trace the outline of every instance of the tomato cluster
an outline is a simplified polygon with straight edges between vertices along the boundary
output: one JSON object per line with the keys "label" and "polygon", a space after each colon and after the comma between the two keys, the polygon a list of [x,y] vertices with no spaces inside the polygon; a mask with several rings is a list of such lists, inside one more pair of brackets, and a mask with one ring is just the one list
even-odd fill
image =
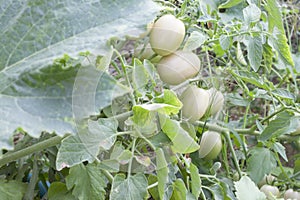
{"label": "tomato cluster", "polygon": [[281,193],[276,185],[276,177],[274,177],[274,176],[270,174],[266,176],[258,183],[259,188],[260,186],[260,191],[264,193],[266,195],[267,199],[272,199],[280,197],[283,193],[284,200],[300,200],[300,193],[291,189],[289,189]]}
{"label": "tomato cluster", "polygon": [[[178,85],[191,78],[195,77],[199,72],[201,68],[201,62],[197,55],[189,51],[178,50],[184,40],[185,34],[185,27],[183,22],[170,14],[161,16],[153,25],[150,34],[150,45],[152,50],[157,54],[162,57],[157,64],[157,71],[162,81],[170,85]],[[192,123],[202,118],[205,114],[214,115],[222,109],[224,102],[224,97],[222,93],[214,88],[207,90],[198,87],[194,85],[189,85],[182,94],[180,98],[183,105],[182,110],[182,116],[187,120]],[[200,144],[199,157],[205,159],[210,160],[216,158],[220,152],[222,147],[222,142],[221,135],[216,132],[208,131],[203,134]]]}

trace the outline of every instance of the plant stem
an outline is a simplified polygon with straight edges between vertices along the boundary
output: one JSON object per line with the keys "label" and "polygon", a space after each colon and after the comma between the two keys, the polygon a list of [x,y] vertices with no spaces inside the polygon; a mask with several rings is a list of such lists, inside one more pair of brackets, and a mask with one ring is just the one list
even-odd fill
{"label": "plant stem", "polygon": [[114,50],[114,51],[117,55],[121,63],[122,68],[126,82],[127,82],[127,85],[133,90],[129,93],[130,95],[130,97],[132,101],[133,106],[134,105],[136,105],[135,97],[133,93],[135,91],[131,88],[133,88],[130,82],[127,71],[126,70],[126,65],[121,54],[115,49]]}
{"label": "plant stem", "polygon": [[275,152],[275,156],[278,164],[282,173],[288,181],[290,184],[292,181],[284,169],[280,160],[279,156],[277,152]]}
{"label": "plant stem", "polygon": [[38,160],[38,156],[36,153],[34,156],[32,172],[31,173],[31,177],[28,185],[27,190],[25,194],[23,199],[26,200],[30,200],[34,198],[34,195],[35,187],[38,181],[39,175],[38,162],[37,164]]}
{"label": "plant stem", "polygon": [[109,181],[111,183],[112,183],[114,178],[111,173],[110,173],[106,170],[101,170],[102,172],[106,177]]}
{"label": "plant stem", "polygon": [[[224,133],[230,131],[228,128],[226,128],[219,126],[215,124],[211,124],[206,122],[201,121],[197,121],[193,124],[197,126],[207,127],[209,130],[214,131],[221,133],[224,132]],[[257,131],[255,131],[256,127],[250,127],[252,128],[244,129],[235,129],[236,132],[240,134],[256,135],[260,135],[261,134]]]}
{"label": "plant stem", "polygon": [[158,184],[158,182],[156,182],[152,184],[147,187],[147,191],[148,190],[152,188],[157,186]]}
{"label": "plant stem", "polygon": [[226,140],[229,146],[231,153],[232,153],[233,161],[237,171],[238,171],[239,177],[240,179],[242,176],[241,169],[240,169],[238,161],[234,150],[230,136],[230,134],[228,131],[224,133],[225,137]]}
{"label": "plant stem", "polygon": [[8,153],[4,154],[2,158],[0,160],[0,167],[15,160],[19,159],[23,157],[31,154],[35,152],[40,151],[49,147],[59,144],[64,137],[56,136],[53,137],[48,139],[40,142],[28,147],[15,152]]}
{"label": "plant stem", "polygon": [[134,138],[132,144],[131,154],[132,154],[129,162],[128,169],[128,177],[127,178],[129,179],[131,175],[132,165],[134,155],[135,147],[136,142],[137,138]]}

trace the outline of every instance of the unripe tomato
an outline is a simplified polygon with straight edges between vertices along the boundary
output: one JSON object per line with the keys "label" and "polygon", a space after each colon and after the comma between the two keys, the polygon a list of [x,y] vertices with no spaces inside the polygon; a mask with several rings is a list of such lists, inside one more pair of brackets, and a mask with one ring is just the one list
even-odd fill
{"label": "unripe tomato", "polygon": [[220,152],[222,147],[222,141],[221,136],[219,133],[212,131],[207,131],[203,133],[200,143],[199,153],[199,157],[204,159],[207,160],[211,160],[216,158]]}
{"label": "unripe tomato", "polygon": [[200,119],[205,113],[208,107],[209,103],[209,95],[207,91],[198,87],[194,85],[192,85],[187,87],[187,88],[182,94],[180,98],[181,101],[183,105],[182,108],[182,113],[183,117],[187,118],[190,122],[193,122]]}
{"label": "unripe tomato", "polygon": [[183,22],[178,19],[177,19],[172,15],[168,14],[159,18],[154,24],[151,30],[150,35],[150,42],[151,46],[153,49],[158,55],[165,56],[174,52],[178,49],[182,42],[184,38],[185,34],[185,27]]}
{"label": "unripe tomato", "polygon": [[275,186],[267,185],[263,185],[260,189],[260,191],[264,193],[266,195],[267,199],[272,199],[272,194],[274,197],[278,197],[280,193],[278,188]]}
{"label": "unripe tomato", "polygon": [[222,109],[224,102],[224,98],[223,94],[219,91],[218,91],[214,88],[210,88],[208,91],[210,95],[210,104],[209,111],[211,115],[213,115],[220,111]]}
{"label": "unripe tomato", "polygon": [[168,84],[173,85],[177,85],[192,77],[196,76],[199,71],[201,67],[201,63],[197,55],[191,52],[183,51],[176,51],[174,53],[162,58],[157,65],[157,71],[162,81]]}
{"label": "unripe tomato", "polygon": [[300,200],[300,193],[296,191],[295,191],[292,189],[287,189],[289,190],[285,191],[284,195],[284,199],[287,200]]}
{"label": "unripe tomato", "polygon": [[272,175],[270,173],[269,175],[265,175],[263,179],[258,183],[259,188],[260,187],[266,184],[272,184],[276,179],[277,178]]}

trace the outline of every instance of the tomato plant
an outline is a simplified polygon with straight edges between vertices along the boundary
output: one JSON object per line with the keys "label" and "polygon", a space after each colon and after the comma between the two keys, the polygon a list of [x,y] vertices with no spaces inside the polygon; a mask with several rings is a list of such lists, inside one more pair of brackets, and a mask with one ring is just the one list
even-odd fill
{"label": "tomato plant", "polygon": [[3,1],[0,11],[1,36],[0,55],[0,183],[1,199],[80,199],[134,199],[174,200],[181,199],[230,199],[234,200],[253,199],[299,199],[300,183],[300,137],[299,130],[300,114],[299,87],[300,83],[299,22],[299,8],[289,1],[266,0],[262,1],[220,0],[207,1],[177,0],[80,1],[74,0],[63,4],[54,0]]}

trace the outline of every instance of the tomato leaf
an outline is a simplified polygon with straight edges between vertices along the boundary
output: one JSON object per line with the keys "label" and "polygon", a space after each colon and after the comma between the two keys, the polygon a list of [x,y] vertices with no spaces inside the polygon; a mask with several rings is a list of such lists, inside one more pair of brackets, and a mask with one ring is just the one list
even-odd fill
{"label": "tomato leaf", "polygon": [[164,151],[160,148],[159,147],[156,151],[156,170],[158,183],[158,187],[159,199],[165,199],[164,197],[166,193],[166,185],[169,181],[168,176],[169,170],[168,165],[165,158]]}
{"label": "tomato leaf", "polygon": [[289,65],[294,66],[294,64],[290,50],[285,33],[285,31],[282,20],[282,16],[278,5],[276,0],[267,0],[267,3],[265,4],[265,8],[268,14],[268,21],[269,31],[272,35],[272,36],[269,41],[271,42],[273,46],[279,54],[279,56],[285,64]]}
{"label": "tomato leaf", "polygon": [[251,3],[250,5],[243,9],[243,11],[244,19],[247,25],[250,25],[251,23],[258,22],[260,20],[261,12],[260,8],[258,8],[255,4]]}
{"label": "tomato leaf", "polygon": [[143,199],[146,197],[147,193],[147,189],[148,183],[146,178],[145,175],[141,174],[137,174],[133,176],[131,176],[126,179],[124,174],[117,174],[114,178],[110,195],[110,200],[128,200],[139,199]]}
{"label": "tomato leaf", "polygon": [[89,120],[88,124],[89,126],[87,129],[81,130],[81,133],[73,136],[68,136],[67,138],[63,139],[57,155],[56,166],[57,170],[60,170],[65,167],[70,167],[80,163],[84,161],[93,162],[98,154],[101,148],[105,150],[110,149],[115,142],[118,124],[115,119],[100,119],[97,121],[93,121]]}
{"label": "tomato leaf", "polygon": [[132,76],[132,84],[136,92],[140,93],[141,96],[144,96],[147,90],[146,89],[147,83],[148,85],[149,76],[148,72],[144,66],[142,62],[137,59],[134,59],[134,62]]}
{"label": "tomato leaf", "polygon": [[219,39],[220,45],[221,47],[224,51],[229,49],[231,45],[232,41],[232,37],[226,36],[228,35],[222,34],[224,35],[221,35]]}
{"label": "tomato leaf", "polygon": [[200,180],[199,172],[197,166],[196,166],[192,163],[191,162],[190,167],[191,184],[191,186],[192,194],[194,195],[196,199],[198,199],[200,195],[201,183],[201,178]]}
{"label": "tomato leaf", "polygon": [[146,137],[149,137],[154,135],[158,133],[157,120],[157,113],[168,114],[166,115],[176,114],[178,113],[182,106],[182,104],[179,100],[174,92],[170,90],[165,90],[162,96],[156,98],[154,101],[158,103],[147,104],[137,105],[132,108],[133,112],[133,116],[131,118],[135,125],[135,127],[138,131],[138,132]]}
{"label": "tomato leaf", "polygon": [[26,192],[27,184],[26,184],[22,182],[14,181],[16,180],[6,181],[1,179],[0,182],[0,190],[1,198],[4,199],[22,200],[25,193]]}
{"label": "tomato leaf", "polygon": [[272,148],[274,149],[274,151],[278,152],[283,159],[287,162],[288,162],[288,159],[286,153],[285,148],[281,143],[277,142],[275,143],[274,144]]}
{"label": "tomato leaf", "polygon": [[235,182],[234,183],[236,191],[237,192],[235,192],[238,199],[239,200],[249,199],[261,200],[265,200],[266,198],[265,194],[261,192],[255,184],[249,177],[245,176],[243,176],[239,181]]}
{"label": "tomato leaf", "polygon": [[169,138],[172,142],[172,146],[171,146],[174,152],[183,153],[190,153],[195,151],[199,149],[199,146],[189,134],[188,132],[187,132],[181,127],[179,122],[162,115],[160,115],[159,119],[162,130]]}
{"label": "tomato leaf", "polygon": [[277,137],[281,135],[288,134],[293,132],[296,131],[296,130],[298,126],[298,117],[291,114],[287,112],[280,112],[275,119],[271,121],[258,138],[263,141],[265,141],[269,139]]}
{"label": "tomato leaf", "polygon": [[276,159],[274,153],[269,150],[269,149],[257,147],[255,148],[250,150],[250,152],[249,152],[251,156],[248,159],[248,168],[247,170],[249,173],[250,178],[256,183],[258,183],[265,175],[270,173],[272,169],[274,169],[277,165]]}
{"label": "tomato leaf", "polygon": [[205,34],[199,31],[193,31],[187,40],[184,46],[183,50],[187,51],[191,51],[196,49],[200,47],[208,38],[209,37]]}
{"label": "tomato leaf", "polygon": [[187,190],[183,181],[181,180],[183,179],[176,179],[172,186],[173,186],[173,192],[170,200],[176,200],[183,199],[187,199]]}
{"label": "tomato leaf", "polygon": [[257,72],[261,64],[263,49],[262,43],[262,39],[260,35],[259,36],[249,37],[249,39],[247,47],[248,54],[247,54],[250,65],[252,69],[256,72]]}
{"label": "tomato leaf", "polygon": [[106,178],[102,173],[102,172],[99,167],[95,164],[90,164],[86,165],[81,164],[71,167],[69,173],[69,174],[66,178],[66,185],[68,190],[72,190],[72,194],[80,200],[91,199],[105,199],[105,193],[106,195],[105,187],[107,186],[107,182]]}
{"label": "tomato leaf", "polygon": [[49,200],[56,200],[60,199],[69,200],[73,200],[76,198],[72,195],[71,191],[69,191],[64,183],[60,182],[52,182],[49,188],[47,193],[48,195]]}

